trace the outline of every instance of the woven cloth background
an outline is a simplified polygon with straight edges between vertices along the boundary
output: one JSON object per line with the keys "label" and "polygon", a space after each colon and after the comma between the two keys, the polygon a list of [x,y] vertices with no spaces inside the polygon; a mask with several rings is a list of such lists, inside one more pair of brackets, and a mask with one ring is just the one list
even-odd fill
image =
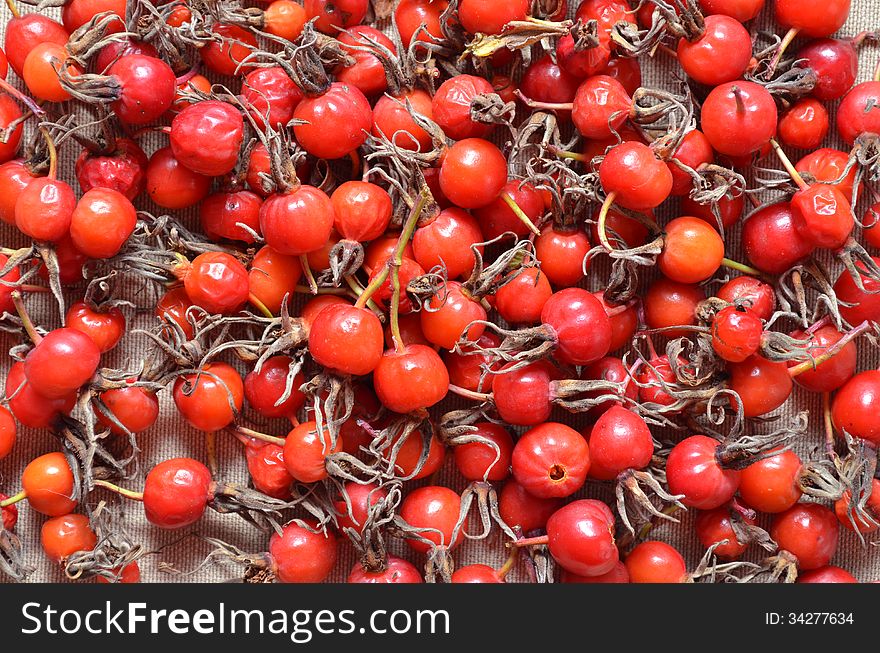
{"label": "woven cloth background", "polygon": [[[161,531],[146,524],[140,505],[132,503],[125,506],[125,524],[133,540],[155,553],[140,561],[144,582],[219,582],[240,579],[240,569],[232,565],[213,564],[187,576],[164,573],[157,568],[162,561],[184,571],[195,569],[210,549],[194,536],[181,539],[186,533]],[[142,451],[142,470],[173,456],[190,456],[204,460],[203,436],[182,422],[166,394],[161,395],[161,416],[153,428],[138,437]],[[33,457],[60,448],[57,439],[47,431],[20,429],[18,443],[12,455],[0,462],[0,490],[10,495],[18,491],[20,472]],[[234,515],[221,515],[208,511],[193,533],[208,535],[230,542],[247,551],[265,551],[269,538]],[[36,568],[29,582],[64,582],[64,574],[42,554],[38,538],[43,517],[30,509],[26,503],[21,504],[17,530],[23,540],[28,562]],[[880,553],[875,546],[863,547],[852,533],[841,528],[840,544],[833,563],[848,569],[861,581],[880,579]],[[806,459],[821,442],[821,397],[798,390],[782,410],[787,415],[803,409],[810,412],[809,436],[798,443],[797,451]],[[692,513],[684,515],[680,524],[662,524],[651,536],[674,544],[683,554],[692,569],[704,551],[695,537]],[[458,565],[482,562],[498,567],[506,556],[499,539],[492,537],[481,542],[466,541],[453,553]],[[224,480],[245,483],[247,478],[242,447],[233,437],[218,434],[218,455]],[[880,0],[854,0],[850,18],[839,34],[851,36],[863,30],[880,29]],[[676,73],[681,74],[677,62],[660,52],[654,61],[643,61],[643,86],[668,88]],[[149,310],[137,315],[129,313],[131,327],[148,326],[152,321],[150,308],[155,305],[155,289],[133,280],[122,287],[122,296]],[[122,345],[103,362],[119,368],[142,358],[146,341],[136,336],[127,336]],[[30,295],[25,299],[37,322],[47,327],[59,326],[58,308],[46,296]],[[80,148],[71,140],[60,151],[60,176],[78,188],[71,172]],[[880,52],[875,46],[867,45],[860,50],[859,81],[870,78]],[[340,560],[331,581],[342,581],[357,560],[354,551],[347,543],[340,546]],[[0,228],[0,242],[5,247],[17,247],[27,244],[15,230],[5,225]],[[464,485],[448,458],[439,482],[460,490]],[[878,355],[865,344],[860,348],[860,369],[878,368]],[[146,134],[140,143],[148,154],[165,144],[164,134]],[[737,229],[728,234],[727,256],[742,261]],[[769,6],[751,27],[753,31],[773,29]],[[610,499],[610,488],[591,484],[582,493],[587,496]],[[408,558],[418,565],[423,562],[404,545],[392,541],[391,550]],[[252,420],[258,427],[283,436],[285,426]],[[186,225],[198,225],[197,211],[191,210],[179,213]],[[136,206],[159,215],[165,211],[140,198]],[[562,413],[552,418],[577,426],[581,421],[577,417]],[[601,287],[603,278],[597,267],[588,282],[595,288]],[[68,304],[81,296],[82,288],[67,291]],[[0,376],[5,378],[10,360],[4,356],[0,362]],[[0,25],[3,30],[11,14],[3,4]],[[0,335],[4,349],[19,344],[6,335]],[[843,146],[832,133],[827,140],[827,146]],[[45,9],[46,14],[58,20],[60,9]],[[141,487],[143,473],[127,485]],[[8,77],[15,85],[21,85],[11,69]],[[509,580],[523,579],[521,568]],[[760,557],[760,551],[750,550],[750,556]],[[245,416],[253,420],[253,412],[246,409]],[[33,10],[21,4],[22,12]],[[99,492],[89,500],[98,500]]]}

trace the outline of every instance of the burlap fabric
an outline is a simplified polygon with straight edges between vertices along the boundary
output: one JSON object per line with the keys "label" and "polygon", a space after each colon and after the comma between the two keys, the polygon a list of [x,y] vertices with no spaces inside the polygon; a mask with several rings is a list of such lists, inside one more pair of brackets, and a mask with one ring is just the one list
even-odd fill
{"label": "burlap fabric", "polygon": [[[265,551],[269,537],[233,515],[218,515],[209,511],[193,531],[165,532],[147,525],[140,504],[128,502],[125,506],[125,524],[133,539],[154,553],[140,562],[144,582],[220,582],[241,578],[240,569],[233,565],[212,564],[185,576],[160,571],[160,562],[185,572],[196,568],[211,548],[191,534],[209,535],[229,542],[247,551]],[[143,472],[162,460],[176,456],[205,457],[204,436],[188,427],[176,412],[167,392],[161,396],[161,415],[154,427],[140,436],[142,473],[127,484],[138,489],[142,484]],[[10,495],[18,491],[20,472],[33,457],[59,448],[59,442],[51,433],[21,428],[15,452],[0,463],[0,490]],[[63,572],[43,555],[38,537],[44,518],[22,503],[17,530],[23,539],[28,562],[36,568],[29,582],[63,582]],[[873,546],[863,547],[853,534],[841,528],[840,544],[833,563],[848,569],[861,581],[880,580],[880,552]],[[810,412],[810,435],[798,443],[797,450],[806,459],[822,442],[821,397],[797,390],[782,412],[787,415],[803,409]],[[652,535],[678,547],[692,569],[704,551],[695,537],[692,511],[677,524],[660,525]],[[453,554],[458,565],[480,562],[498,567],[506,556],[499,539],[492,537],[483,541],[465,541]],[[219,434],[218,453],[224,481],[247,482],[242,445],[229,435]],[[850,18],[839,34],[848,36],[880,27],[880,0],[853,0]],[[129,314],[130,329],[151,325],[156,293],[145,284],[134,279],[123,286],[122,295],[148,310]],[[662,52],[653,59],[642,62],[643,86],[669,88],[680,69],[676,61]],[[105,364],[119,367],[142,358],[147,343],[143,337],[128,335],[119,349],[106,358]],[[58,310],[47,295],[29,295],[26,303],[38,322],[48,327],[59,325]],[[60,175],[78,189],[72,171],[80,148],[70,140],[60,151]],[[871,44],[861,47],[859,81],[870,78],[880,51]],[[337,568],[330,581],[342,581],[357,560],[353,548],[343,543]],[[465,485],[453,467],[450,454],[439,482],[459,490]],[[14,230],[5,225],[0,228],[0,243],[6,247],[21,247],[26,241]],[[880,357],[864,343],[860,350],[860,369],[877,368]],[[148,133],[140,141],[147,154],[166,144],[165,135]],[[727,238],[727,256],[736,259],[743,259],[736,228]],[[284,424],[255,421],[251,410],[245,415],[262,429],[284,435]],[[584,490],[583,495],[611,499],[609,488],[591,484]],[[773,30],[772,13],[765,9],[752,30]],[[392,543],[391,549],[420,565],[423,561],[400,542]],[[592,289],[600,288],[605,280],[598,266],[589,279]],[[159,215],[164,212],[146,199],[140,199],[136,206]],[[178,213],[187,225],[198,225],[196,210]],[[583,420],[561,412],[553,418],[578,426]],[[82,288],[67,291],[68,304],[81,296]],[[5,356],[0,365],[0,374],[4,379],[10,364]],[[843,147],[833,133],[826,141],[827,146]],[[19,343],[2,334],[2,346],[8,348]],[[0,30],[11,15],[4,4]],[[45,9],[46,14],[58,18],[59,9]],[[755,548],[749,552],[753,559],[761,558],[761,552]],[[9,78],[16,85],[21,84],[10,69]],[[524,579],[521,568],[510,579]],[[101,493],[95,493],[90,500],[96,501]],[[32,10],[22,4],[22,11]]]}

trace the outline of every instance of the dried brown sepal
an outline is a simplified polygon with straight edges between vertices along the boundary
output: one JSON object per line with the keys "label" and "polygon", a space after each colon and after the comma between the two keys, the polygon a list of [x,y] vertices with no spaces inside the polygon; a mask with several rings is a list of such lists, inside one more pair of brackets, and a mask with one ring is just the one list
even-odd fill
{"label": "dried brown sepal", "polygon": [[90,524],[98,540],[93,550],[75,552],[63,561],[65,575],[72,580],[99,577],[115,583],[125,568],[149,553],[146,549],[132,541],[123,524],[119,506],[111,506],[102,500],[89,514]]}
{"label": "dried brown sepal", "polygon": [[569,20],[557,22],[528,17],[524,20],[511,21],[506,24],[500,34],[492,35],[477,33],[467,45],[461,57],[468,55],[480,58],[490,57],[503,48],[513,51],[524,50],[547,39],[566,35],[572,28],[573,22]]}
{"label": "dried brown sepal", "polygon": [[[497,492],[492,485],[484,481],[474,481],[462,493],[460,515],[452,533],[452,542],[456,541],[460,532],[465,538],[475,540],[482,540],[487,538],[493,530],[493,524],[498,526],[504,534],[512,540],[517,539],[516,535],[509,525],[504,521],[499,512]],[[474,506],[476,506],[481,532],[477,533],[471,533],[466,530],[470,524],[469,515]]]}
{"label": "dried brown sepal", "polygon": [[721,466],[726,469],[742,469],[765,458],[772,456],[789,449],[793,446],[793,441],[806,433],[808,422],[808,413],[802,410],[794,416],[782,427],[769,433],[746,435],[733,439],[728,439],[720,445],[716,453],[716,458]]}
{"label": "dried brown sepal", "polygon": [[637,530],[641,531],[646,524],[654,524],[655,519],[679,522],[672,510],[667,510],[671,505],[680,510],[688,509],[679,500],[685,496],[669,494],[650,471],[632,470],[624,470],[617,478],[615,485],[616,509],[622,523],[631,536],[635,536]]}

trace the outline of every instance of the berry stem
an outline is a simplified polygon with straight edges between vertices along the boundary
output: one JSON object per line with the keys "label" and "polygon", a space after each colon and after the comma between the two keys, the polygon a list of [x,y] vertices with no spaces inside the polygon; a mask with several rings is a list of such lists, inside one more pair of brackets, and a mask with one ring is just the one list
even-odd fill
{"label": "berry stem", "polygon": [[763,273],[757,269],[739,262],[723,257],[721,265],[728,268],[732,269],[757,278],[763,279],[764,277]]}
{"label": "berry stem", "polygon": [[806,190],[808,186],[800,174],[796,169],[775,139],[771,139],[770,143],[783,166],[796,184],[801,190]]}
{"label": "berry stem", "polygon": [[512,546],[508,557],[501,567],[496,570],[497,577],[502,580],[510,573],[514,567],[520,552],[518,548]]}
{"label": "berry stem", "polygon": [[57,176],[57,152],[54,141],[46,128],[40,127],[40,131],[47,145],[49,156],[49,167],[47,177],[54,180]]}
{"label": "berry stem", "polygon": [[12,14],[14,18],[20,18],[21,15],[14,0],[6,0],[6,4]]}
{"label": "berry stem", "polygon": [[270,435],[238,425],[229,427],[230,432],[250,438],[256,439],[265,442],[282,446],[285,444],[285,439]]}
{"label": "berry stem", "polygon": [[514,199],[508,192],[505,191],[500,194],[500,198],[507,204],[520,221],[527,226],[530,231],[536,235],[540,235],[540,231],[538,228],[519,206]]}
{"label": "berry stem", "polygon": [[[318,288],[317,295],[329,295],[344,296],[350,294],[345,289],[339,288]],[[305,286],[297,285],[295,288],[295,292],[302,294],[312,294],[311,289]]]}
{"label": "berry stem", "polygon": [[737,86],[732,86],[731,91],[734,96],[735,101],[737,109],[737,113],[741,115],[745,113],[746,109],[742,97],[742,93],[741,89]]}
{"label": "berry stem", "polygon": [[42,286],[29,284],[25,284],[18,286],[18,289],[25,292],[34,293],[45,293],[52,292],[47,288]]}
{"label": "berry stem", "polygon": [[[359,299],[360,297],[365,291],[360,285],[354,277],[350,275],[346,275],[344,278],[346,282],[354,293],[355,297]],[[384,321],[384,313],[374,300],[370,299],[366,301],[366,306],[370,308],[380,319],[380,321]]]}
{"label": "berry stem", "polygon": [[519,88],[514,91],[514,94],[529,107],[553,111],[558,110],[567,111],[571,111],[573,107],[573,103],[549,103],[536,101],[524,95]]}
{"label": "berry stem", "polygon": [[549,152],[560,158],[569,159],[588,164],[589,160],[585,155],[581,153],[564,150],[556,146],[551,145],[547,148]]}
{"label": "berry stem", "polygon": [[545,545],[549,543],[549,538],[546,534],[542,536],[528,538],[524,538],[511,543],[512,547],[520,548],[526,546],[532,546]]}
{"label": "berry stem", "polygon": [[454,394],[461,397],[477,401],[490,401],[493,396],[489,393],[482,393],[466,389],[456,385],[450,384],[449,383],[448,390]]}
{"label": "berry stem", "polygon": [[143,501],[143,493],[130,490],[121,487],[104,480],[97,479],[92,482],[95,486],[104,488],[129,499],[137,501]]}
{"label": "berry stem", "polygon": [[820,365],[830,359],[842,350],[849,343],[862,334],[869,330],[871,324],[866,320],[846,334],[819,356],[811,359],[789,368],[789,374],[793,378],[801,374],[815,369]]}
{"label": "berry stem", "polygon": [[799,33],[799,28],[790,28],[781,41],[777,50],[773,58],[768,66],[768,73],[771,77],[775,71],[784,53]]}
{"label": "berry stem", "polygon": [[606,231],[606,222],[608,212],[616,197],[616,191],[613,191],[606,196],[599,213],[597,223],[597,230],[600,242],[605,249],[610,252],[614,249],[608,239]]}
{"label": "berry stem", "polygon": [[27,491],[23,490],[18,493],[1,501],[0,502],[0,508],[4,508],[10,506],[19,502],[27,498]]}
{"label": "berry stem", "polygon": [[390,305],[390,326],[395,349],[398,353],[402,353],[406,350],[401,335],[399,325],[400,284],[399,271],[402,264],[404,251],[407,244],[411,239],[423,211],[428,202],[429,193],[423,190],[419,195],[418,199],[405,222],[392,255],[387,264],[388,272],[391,276],[392,295]]}
{"label": "berry stem", "polygon": [[217,455],[216,438],[216,431],[212,431],[205,434],[206,455],[208,463],[208,467],[211,473],[212,477],[217,477],[219,470]]}
{"label": "berry stem", "polygon": [[20,292],[16,290],[11,293],[11,297],[16,310],[22,322],[22,326],[34,345],[38,345],[41,341],[42,337],[37,331],[24,305]]}
{"label": "berry stem", "polygon": [[826,453],[833,463],[838,463],[838,455],[835,449],[835,436],[832,417],[831,406],[831,396],[828,391],[822,394],[823,406],[824,440]]}
{"label": "berry stem", "polygon": [[318,294],[318,287],[307,259],[307,255],[299,255],[299,259],[303,273],[307,281],[310,294],[314,295]]}
{"label": "berry stem", "polygon": [[14,87],[4,80],[0,78],[0,90],[4,91],[22,103],[36,116],[41,117],[45,116],[45,112],[37,102]]}
{"label": "berry stem", "polygon": [[264,303],[256,297],[253,293],[249,293],[248,298],[251,304],[257,308],[264,316],[270,319],[274,319],[275,315],[266,307]]}

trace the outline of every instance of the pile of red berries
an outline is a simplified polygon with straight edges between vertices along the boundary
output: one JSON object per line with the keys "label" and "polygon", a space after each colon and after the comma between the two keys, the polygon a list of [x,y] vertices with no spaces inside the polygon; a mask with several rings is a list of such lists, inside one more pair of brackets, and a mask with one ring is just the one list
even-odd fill
{"label": "pile of red berries", "polygon": [[[71,578],[136,583],[147,548],[125,532],[119,508],[140,501],[147,521],[158,530],[195,528],[208,508],[246,519],[256,554],[200,534],[251,581],[318,582],[335,576],[339,547],[352,546],[361,561],[347,573],[348,582],[504,582],[509,573],[539,582],[856,581],[849,571],[832,564],[840,532],[849,528],[865,543],[880,527],[880,371],[870,368],[880,332],[880,208],[880,62],[872,80],[857,84],[858,48],[878,40],[877,32],[832,38],[849,16],[850,0],[771,0],[779,35],[752,28],[765,0],[421,0],[275,0],[270,3],[88,0],[65,1],[60,22],[8,0],[4,50],[0,55],[0,217],[28,245],[1,249],[0,323],[9,351],[0,416],[0,459],[14,454],[18,425],[57,437],[57,451],[27,461],[20,479],[3,478],[0,572],[21,580],[33,560],[16,531],[19,501],[46,517],[41,534],[43,551]],[[159,418],[161,394],[205,441],[205,457],[142,461],[140,444]],[[238,438],[250,480],[235,484],[216,453],[217,438]],[[663,89],[642,86],[640,63],[654,56],[680,68],[680,80]],[[706,555],[690,570],[677,549],[652,537],[655,526],[669,523],[676,540],[699,539]],[[456,565],[456,546],[476,539],[503,565]],[[824,415],[789,410],[795,387],[822,396]],[[37,323],[28,299],[47,292],[58,309]],[[828,148],[831,102],[846,151]],[[447,457],[454,460],[457,490],[438,482]],[[168,144],[149,154],[140,146],[147,134]],[[72,170],[62,170],[60,151],[78,153]],[[134,317],[148,313],[148,329],[133,329]],[[179,212],[197,206],[198,224]]]}

